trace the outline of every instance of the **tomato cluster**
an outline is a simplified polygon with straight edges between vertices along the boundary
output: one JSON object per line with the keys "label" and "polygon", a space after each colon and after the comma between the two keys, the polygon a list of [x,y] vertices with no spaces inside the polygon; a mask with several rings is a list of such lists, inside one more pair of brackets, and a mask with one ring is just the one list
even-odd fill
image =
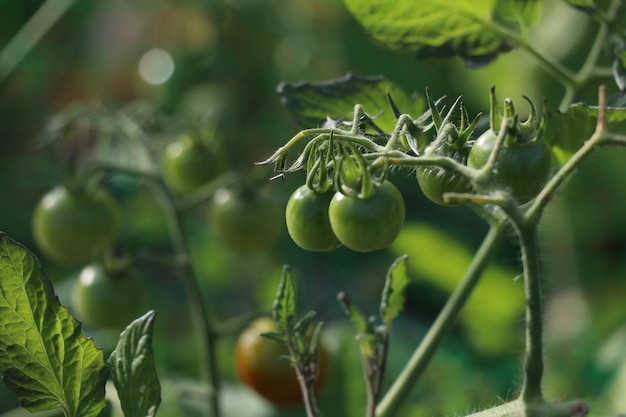
{"label": "tomato cluster", "polygon": [[363,198],[338,192],[319,193],[304,185],[297,189],[291,196],[287,205],[286,220],[288,231],[293,241],[302,248],[311,251],[330,251],[342,245],[357,252],[368,252],[378,250],[389,246],[399,234],[405,220],[405,209],[402,195],[390,181],[384,181],[380,186],[376,187],[370,196]]}
{"label": "tomato cluster", "polygon": [[[277,328],[273,320],[267,317],[262,317],[252,322],[241,334],[237,342],[235,356],[235,363],[238,376],[244,383],[276,406],[291,406],[303,403],[301,390],[294,367],[283,358],[289,355],[287,346],[267,337],[263,336],[263,333],[276,332]],[[330,368],[329,353],[322,342],[318,348],[317,374],[314,391],[319,392],[326,383]]]}

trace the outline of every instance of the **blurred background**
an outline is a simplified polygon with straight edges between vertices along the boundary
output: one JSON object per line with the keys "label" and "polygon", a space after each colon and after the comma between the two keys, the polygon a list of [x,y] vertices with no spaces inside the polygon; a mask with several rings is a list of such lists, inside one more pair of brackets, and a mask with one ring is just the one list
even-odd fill
{"label": "blurred background", "polygon": [[[271,170],[253,166],[303,128],[292,122],[275,91],[279,82],[322,81],[352,73],[366,76],[383,75],[407,91],[422,94],[427,86],[434,97],[462,95],[471,116],[488,110],[488,87],[496,85],[499,98],[510,97],[524,110],[523,94],[539,104],[545,96],[550,109],[557,108],[564,90],[521,52],[511,51],[484,68],[468,69],[458,59],[421,61],[385,50],[367,37],[339,0],[121,0],[95,1],[49,0],[0,0],[0,229],[38,254],[32,235],[31,216],[40,196],[62,180],[48,153],[41,150],[40,138],[50,117],[76,103],[87,102],[119,109],[141,100],[150,103],[166,117],[218,125],[216,140],[228,168],[269,178]],[[299,284],[303,308],[315,309],[326,324],[325,336],[333,355],[332,383],[321,394],[320,407],[333,417],[362,415],[364,407],[364,389],[354,335],[335,298],[339,291],[347,291],[365,312],[375,314],[386,271],[397,255],[410,254],[408,304],[394,327],[389,366],[389,381],[398,373],[463,274],[488,227],[475,213],[465,207],[441,208],[423,197],[412,172],[398,171],[393,178],[405,197],[408,223],[398,240],[387,250],[362,255],[342,248],[330,253],[310,253],[296,247],[284,230],[273,248],[261,253],[239,254],[220,246],[207,226],[208,209],[201,204],[185,218],[195,268],[212,313],[219,321],[270,308],[284,263],[291,265]],[[624,150],[605,148],[587,161],[550,205],[541,228],[546,293],[546,392],[549,398],[582,397],[590,400],[593,415],[613,415],[626,411],[626,302],[626,199]],[[450,415],[478,409],[515,396],[523,347],[523,292],[517,246],[511,238],[503,246],[448,337],[402,411],[402,416]],[[159,373],[164,383],[164,401],[159,416],[194,415],[202,410],[197,388],[198,366],[187,301],[176,271],[146,264],[151,306],[159,312],[154,344]],[[597,27],[583,14],[555,0],[546,2],[541,19],[530,35],[545,53],[577,69]],[[159,249],[168,246],[167,232],[148,192],[111,183],[125,210],[124,238],[136,246]],[[233,333],[219,341],[219,362],[224,381],[224,406],[227,416],[302,416],[302,410],[276,410],[237,382],[231,354],[238,334]],[[78,269],[60,266],[42,257],[42,262],[62,300],[66,302]],[[272,183],[273,194],[284,202],[305,179],[297,174]],[[110,349],[117,333],[89,332],[105,350]],[[3,385],[0,389],[0,413],[18,406]],[[579,94],[577,100],[596,103],[597,83]],[[618,92],[609,78],[609,95]]]}

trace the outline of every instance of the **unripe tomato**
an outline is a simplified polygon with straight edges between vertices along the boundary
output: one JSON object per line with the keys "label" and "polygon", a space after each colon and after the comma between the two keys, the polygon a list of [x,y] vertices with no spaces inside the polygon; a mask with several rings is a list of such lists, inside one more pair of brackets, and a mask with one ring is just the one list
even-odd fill
{"label": "unripe tomato", "polygon": [[186,136],[184,136],[168,145],[163,155],[162,162],[163,177],[167,185],[175,192],[182,194],[191,192],[206,184],[219,175],[219,169],[217,165],[217,158],[212,154],[208,148],[194,141]]}
{"label": "unripe tomato", "polygon": [[311,189],[307,185],[303,185],[294,192],[287,203],[286,212],[286,221],[287,229],[292,239],[297,245],[306,250],[313,251],[329,251],[335,249],[341,245],[331,228],[328,211],[330,202],[334,194],[333,192],[319,193]]}
{"label": "unripe tomato", "polygon": [[245,192],[229,188],[221,188],[214,193],[210,210],[210,226],[217,239],[226,246],[237,251],[251,251],[268,249],[274,243],[283,227],[283,210],[280,204],[268,198],[253,191]]}
{"label": "unripe tomato", "polygon": [[[303,402],[296,371],[292,365],[280,357],[289,354],[287,347],[279,342],[261,335],[262,333],[275,332],[277,328],[273,320],[267,317],[263,317],[253,321],[241,334],[236,345],[235,360],[236,370],[239,377],[243,382],[276,406],[290,406],[299,404]],[[321,341],[318,348],[318,372],[314,390],[317,394],[325,384],[330,368],[329,354]]]}
{"label": "unripe tomato", "polygon": [[[454,206],[459,204],[448,203],[444,201],[443,196],[446,193],[468,193],[472,191],[472,185],[468,179],[460,175],[436,166],[422,166],[417,168],[416,173],[417,180],[420,187],[427,198],[437,204],[447,206]],[[445,142],[438,144],[433,144],[425,149],[424,154],[427,157],[442,156],[448,157],[463,165],[467,164],[468,155],[471,148],[462,146],[458,148],[451,144]]]}
{"label": "unripe tomato", "polygon": [[63,186],[57,186],[43,196],[35,208],[33,220],[33,229],[35,241],[43,253],[51,259],[59,263],[70,264],[86,263],[94,259],[102,248],[112,244],[117,237],[121,222],[121,217],[119,205],[104,189],[92,190],[83,190],[79,192],[73,193]]}
{"label": "unripe tomato", "polygon": [[[540,139],[521,143],[517,142],[510,143],[505,139],[492,173],[495,182],[509,191],[519,204],[523,204],[533,199],[541,190],[549,178],[551,172],[552,154],[550,148],[544,140]],[[497,141],[497,136],[490,128],[476,140],[471,149],[468,159],[468,166],[479,169],[485,165]]]}
{"label": "unripe tomato", "polygon": [[404,223],[405,215],[404,199],[398,189],[390,181],[384,181],[369,198],[362,199],[355,196],[347,196],[339,192],[335,193],[329,205],[329,216],[332,229],[341,243],[350,249],[361,252],[369,252],[387,247],[394,241],[400,232]]}
{"label": "unripe tomato", "polygon": [[146,288],[142,277],[135,269],[127,269],[114,273],[108,272],[101,263],[92,263],[83,268],[79,274],[72,291],[72,305],[77,318],[88,326],[93,328],[124,327],[144,313],[144,307]]}

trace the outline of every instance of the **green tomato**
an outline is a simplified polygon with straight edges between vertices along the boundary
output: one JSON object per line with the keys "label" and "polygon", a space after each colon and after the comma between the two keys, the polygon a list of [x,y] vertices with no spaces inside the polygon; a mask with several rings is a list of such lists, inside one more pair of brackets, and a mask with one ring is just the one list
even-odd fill
{"label": "green tomato", "polygon": [[323,193],[319,193],[311,189],[307,185],[303,185],[294,192],[287,203],[286,212],[286,223],[289,234],[294,242],[303,249],[311,251],[329,251],[338,248],[341,244],[335,235],[331,227],[328,213],[329,205],[334,193],[333,192]]}
{"label": "green tomato", "polygon": [[220,173],[217,164],[217,158],[204,146],[193,141],[190,137],[184,136],[168,145],[163,156],[162,163],[163,176],[166,183],[173,191],[182,194],[189,193],[206,184],[216,177]]}
{"label": "green tomato", "polygon": [[[552,164],[552,152],[544,140],[540,139],[523,143],[507,143],[505,137],[505,142],[499,153],[495,167],[492,172],[493,182],[509,191],[519,204],[523,204],[533,199],[541,190],[549,178]],[[485,165],[497,141],[497,136],[490,128],[476,140],[471,149],[468,159],[468,166],[479,169]]]}
{"label": "green tomato", "polygon": [[43,196],[34,210],[33,225],[34,239],[44,255],[57,262],[67,264],[76,264],[89,262],[97,257],[102,248],[112,244],[118,236],[121,222],[121,217],[119,205],[103,188],[93,191],[89,190],[73,193],[63,186],[57,186]]}
{"label": "green tomato", "polygon": [[79,274],[72,291],[72,305],[77,318],[88,326],[94,328],[121,328],[126,326],[144,313],[144,309],[146,288],[142,277],[135,269],[127,269],[114,273],[108,272],[102,264],[92,263],[83,268]]}
{"label": "green tomato", "polygon": [[373,195],[368,198],[362,199],[355,196],[347,196],[339,192],[335,193],[329,205],[329,216],[332,229],[341,243],[350,249],[360,252],[367,252],[385,248],[393,242],[400,232],[404,223],[405,215],[404,201],[400,192],[391,182],[385,181],[375,191]]}
{"label": "green tomato", "polygon": [[[416,171],[417,180],[420,187],[427,198],[437,204],[445,206],[452,206],[459,205],[446,202],[442,196],[446,193],[470,193],[472,190],[472,185],[468,179],[458,174],[436,166],[419,166]],[[438,145],[433,144],[425,149],[424,155],[427,157],[441,156],[450,158],[461,164],[466,165],[470,148],[464,147],[457,149],[450,144],[445,142]]]}
{"label": "green tomato", "polygon": [[216,237],[222,244],[231,249],[242,252],[269,249],[274,243],[282,229],[283,222],[282,218],[283,214],[282,206],[276,202],[254,192],[246,193],[231,188],[221,188],[216,191],[213,197],[209,215],[211,229]]}

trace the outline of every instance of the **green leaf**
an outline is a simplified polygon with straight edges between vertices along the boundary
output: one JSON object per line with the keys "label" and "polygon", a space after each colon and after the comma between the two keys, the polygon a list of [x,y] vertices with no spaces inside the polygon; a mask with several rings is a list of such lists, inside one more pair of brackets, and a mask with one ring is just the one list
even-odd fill
{"label": "green leaf", "polygon": [[[538,13],[538,0],[487,0],[483,1],[463,0],[345,0],[347,7],[369,34],[392,50],[413,53],[419,58],[436,58],[458,56],[471,63],[484,64],[495,58],[498,54],[512,49],[510,34],[505,34],[521,25],[525,26],[535,21]],[[501,28],[502,24],[509,27]]]}
{"label": "green leaf", "polygon": [[107,374],[102,351],[95,346],[94,341],[82,336],[80,323],[58,302],[49,279],[36,257],[24,247],[0,232],[0,372],[6,385],[17,397],[22,406],[32,412],[59,408],[63,408],[67,417],[88,417],[98,415],[105,405],[104,386]]}
{"label": "green leaf", "polygon": [[278,328],[283,331],[289,329],[296,312],[296,293],[291,269],[288,265],[284,265],[281,280],[273,306],[273,317]]}
{"label": "green leaf", "polygon": [[370,326],[368,321],[361,311],[353,304],[351,300],[347,294],[342,292],[338,295],[338,299],[343,310],[346,315],[353,323],[357,329],[358,334],[365,334],[369,332]]}
{"label": "green leaf", "polygon": [[495,16],[504,23],[513,26],[527,27],[537,22],[540,14],[540,0],[501,0],[497,2]]}
{"label": "green leaf", "polygon": [[156,371],[152,345],[154,322],[156,315],[156,311],[150,311],[141,317],[133,321],[121,334],[116,348],[112,353],[108,362],[111,369],[111,376],[119,397],[121,406],[126,417],[138,417],[155,416],[161,401],[161,387]]}
{"label": "green leaf", "polygon": [[[580,102],[571,106],[567,112],[563,113],[558,111],[548,112],[546,124],[545,138],[551,146],[558,163],[563,165],[593,134],[597,125],[598,110],[597,106],[589,106]],[[606,109],[606,120],[608,129],[613,132],[626,133],[626,108],[611,107]]]}
{"label": "green leaf", "polygon": [[305,128],[317,127],[323,125],[329,117],[336,120],[340,119],[352,121],[355,104],[361,104],[369,116],[381,115],[374,121],[382,130],[388,132],[392,131],[397,123],[387,99],[387,92],[392,96],[394,102],[401,112],[417,116],[422,114],[425,109],[425,101],[421,98],[408,94],[391,82],[382,77],[363,77],[348,73],[343,77],[317,83],[304,82],[296,83],[283,83],[278,86],[278,92],[282,101],[294,119]]}
{"label": "green leaf", "polygon": [[366,318],[358,308],[354,305],[349,297],[346,293],[341,292],[337,297],[344,312],[354,325],[357,331],[357,339],[361,353],[365,357],[372,357],[375,353],[377,349],[378,338],[374,326],[374,322],[366,319]]}
{"label": "green leaf", "polygon": [[393,262],[387,273],[385,286],[383,290],[380,311],[382,320],[385,324],[389,325],[402,309],[406,299],[404,291],[409,282],[406,263],[408,258],[408,255],[402,255]]}

